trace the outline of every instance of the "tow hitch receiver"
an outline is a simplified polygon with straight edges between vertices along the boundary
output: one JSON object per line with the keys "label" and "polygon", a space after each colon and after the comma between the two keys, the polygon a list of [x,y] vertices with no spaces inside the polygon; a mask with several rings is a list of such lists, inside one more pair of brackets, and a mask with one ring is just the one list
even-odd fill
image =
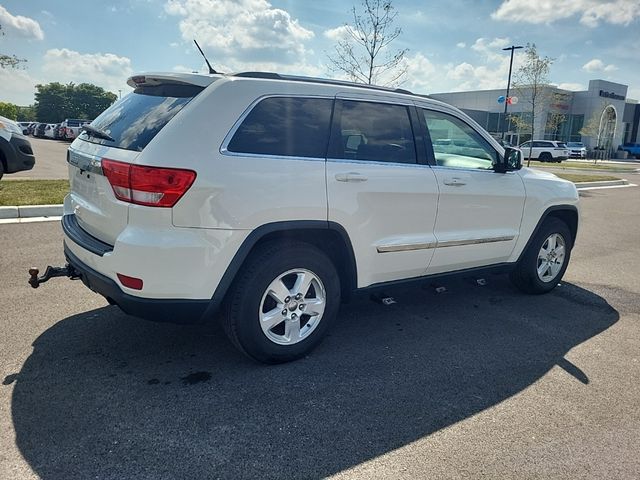
{"label": "tow hitch receiver", "polygon": [[45,282],[54,277],[68,277],[73,280],[81,278],[72,266],[67,264],[63,267],[57,267],[47,266],[45,272],[42,276],[38,277],[39,269],[34,267],[29,269],[29,273],[30,277],[28,283],[34,288],[38,288],[40,284]]}

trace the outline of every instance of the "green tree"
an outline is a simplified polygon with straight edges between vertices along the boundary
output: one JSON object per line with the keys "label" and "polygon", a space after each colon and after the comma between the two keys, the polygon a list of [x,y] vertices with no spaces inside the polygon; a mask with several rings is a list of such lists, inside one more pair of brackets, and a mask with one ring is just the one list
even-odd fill
{"label": "green tree", "polygon": [[4,102],[0,102],[0,116],[3,116],[12,120],[16,120],[17,118],[17,108],[15,104]]}
{"label": "green tree", "polygon": [[66,118],[69,111],[67,87],[58,82],[54,82],[44,85],[38,84],[36,87],[35,99],[36,117],[39,122],[53,123],[57,123],[62,121]]}
{"label": "green tree", "polygon": [[113,103],[117,99],[116,95],[92,84],[85,83],[77,85],[71,83],[64,85],[56,82],[43,85],[36,85],[36,102],[35,107],[37,120],[41,122],[57,123],[62,121],[66,118],[78,118],[92,120]]}
{"label": "green tree", "polygon": [[20,121],[27,121],[32,122],[36,121],[36,112],[35,105],[30,105],[28,106],[17,106],[17,119]]}

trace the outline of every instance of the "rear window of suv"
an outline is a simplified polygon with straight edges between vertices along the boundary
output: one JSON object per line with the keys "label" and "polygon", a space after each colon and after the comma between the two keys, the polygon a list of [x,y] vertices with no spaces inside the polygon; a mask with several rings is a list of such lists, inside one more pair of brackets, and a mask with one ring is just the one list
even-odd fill
{"label": "rear window of suv", "polygon": [[111,106],[100,115],[91,123],[92,127],[105,133],[112,137],[113,141],[90,135],[86,132],[81,133],[80,138],[91,142],[128,150],[142,151],[166,124],[191,100],[205,88],[199,86],[180,84],[165,84],[156,86],[145,86],[137,87],[133,92]]}

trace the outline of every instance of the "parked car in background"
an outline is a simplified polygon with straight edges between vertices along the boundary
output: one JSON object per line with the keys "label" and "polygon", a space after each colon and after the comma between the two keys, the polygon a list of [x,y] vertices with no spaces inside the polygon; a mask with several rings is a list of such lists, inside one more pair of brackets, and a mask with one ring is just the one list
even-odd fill
{"label": "parked car in background", "polygon": [[28,135],[30,122],[17,122],[20,127],[21,127],[23,135]]}
{"label": "parked car in background", "polygon": [[38,122],[30,122],[28,126],[28,135],[34,135],[34,133],[35,129],[38,124]]}
{"label": "parked car in background", "polygon": [[55,130],[56,124],[48,123],[50,124],[46,124],[44,131],[44,137],[52,139],[56,138],[55,137]]}
{"label": "parked car in background", "polygon": [[55,125],[54,130],[54,139],[58,140],[63,139],[63,135],[64,127],[62,127],[60,123],[59,123]]}
{"label": "parked car in background", "polygon": [[559,163],[569,157],[569,151],[565,143],[556,141],[538,140],[524,142],[519,147],[522,151],[524,158],[528,158],[531,150],[531,155],[530,159],[536,159],[542,162],[555,162]]}
{"label": "parked car in background", "polygon": [[91,120],[78,119],[66,119],[61,123],[62,129],[62,139],[72,140],[76,138],[80,132],[83,125],[87,125],[91,123]]}
{"label": "parked car in background", "polygon": [[621,150],[627,151],[630,157],[634,157],[635,155],[635,158],[640,159],[640,143],[629,143],[622,145]]}
{"label": "parked car in background", "polygon": [[566,144],[569,151],[569,157],[572,158],[583,158],[583,159],[587,157],[587,150],[583,143],[579,142],[569,142]]}
{"label": "parked car in background", "polygon": [[36,137],[41,138],[45,137],[45,130],[48,124],[46,123],[38,123],[34,129],[33,136]]}
{"label": "parked car in background", "polygon": [[35,158],[29,141],[23,134],[22,127],[15,122],[0,115],[0,179],[6,173],[13,173],[25,170],[30,170],[35,165]]}

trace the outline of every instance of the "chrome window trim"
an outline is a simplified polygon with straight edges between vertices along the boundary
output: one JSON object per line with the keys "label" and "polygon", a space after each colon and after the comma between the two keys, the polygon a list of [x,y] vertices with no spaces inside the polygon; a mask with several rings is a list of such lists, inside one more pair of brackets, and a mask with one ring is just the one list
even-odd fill
{"label": "chrome window trim", "polygon": [[341,163],[363,165],[373,165],[403,167],[412,167],[431,168],[431,166],[426,164],[421,164],[416,162],[412,163],[400,162],[378,161],[370,160],[344,159],[344,158],[329,158],[325,160],[330,163]]}
{"label": "chrome window trim", "polygon": [[485,244],[489,243],[506,242],[514,240],[516,236],[501,236],[499,237],[492,237],[479,239],[457,240],[429,242],[424,243],[404,244],[399,244],[383,245],[377,246],[377,253],[385,253],[411,251],[424,249],[441,248]]}
{"label": "chrome window trim", "polygon": [[246,118],[257,105],[262,101],[271,98],[302,98],[335,100],[334,96],[322,95],[294,94],[265,94],[254,100],[245,110],[234,124],[225,137],[219,149],[219,153],[226,156],[263,158],[307,160],[325,160],[324,158],[314,157],[305,157],[281,155],[262,154],[234,152],[228,150],[228,145],[238,129]]}

